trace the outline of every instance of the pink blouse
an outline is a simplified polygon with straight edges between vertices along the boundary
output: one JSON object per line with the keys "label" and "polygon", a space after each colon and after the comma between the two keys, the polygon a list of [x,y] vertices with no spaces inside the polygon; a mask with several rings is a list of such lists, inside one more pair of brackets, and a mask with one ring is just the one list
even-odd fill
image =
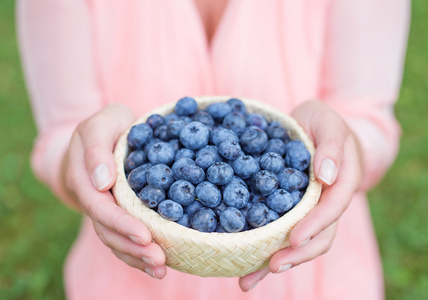
{"label": "pink blouse", "polygon": [[[173,102],[184,96],[221,95],[259,99],[288,113],[297,105],[308,99],[321,99],[340,114],[360,139],[364,153],[364,191],[380,180],[397,155],[400,130],[392,111],[399,92],[409,19],[409,1],[401,0],[273,0],[269,1],[247,0],[229,0],[212,42],[208,44],[202,22],[193,0],[126,1],[104,0],[19,0],[18,5],[18,26],[23,65],[38,131],[32,156],[33,169],[37,177],[66,202],[66,198],[59,184],[59,166],[72,133],[78,123],[113,101],[125,103],[140,115],[166,102]],[[85,217],[80,234],[68,257],[65,270],[66,292],[69,299],[220,299],[358,299],[381,299],[383,295],[382,270],[365,194],[357,193],[351,204],[340,220],[334,244],[329,253],[279,275],[271,274],[249,293],[240,292],[236,278],[203,278],[180,273],[170,269],[164,280],[156,280],[118,260],[96,235],[89,220]]]}

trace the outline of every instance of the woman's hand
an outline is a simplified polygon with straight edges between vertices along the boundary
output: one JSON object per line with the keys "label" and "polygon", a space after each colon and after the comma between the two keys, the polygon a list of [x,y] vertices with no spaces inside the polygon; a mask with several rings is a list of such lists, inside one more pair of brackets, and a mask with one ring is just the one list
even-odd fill
{"label": "woman's hand", "polygon": [[123,131],[135,121],[135,117],[128,107],[120,104],[110,104],[91,117],[79,124],[73,135],[68,149],[63,161],[63,179],[64,187],[75,200],[82,211],[91,218],[96,232],[103,243],[112,250],[115,255],[130,266],[137,268],[158,279],[162,278],[166,275],[165,258],[163,251],[158,245],[152,242],[152,238],[148,229],[142,222],[131,216],[117,205],[109,189],[114,185],[116,178],[116,166],[113,154],[113,150],[117,140]]}
{"label": "woman's hand", "polygon": [[239,285],[243,291],[248,291],[252,288],[269,273],[281,273],[302,263],[307,262],[325,253],[330,249],[336,232],[337,222],[349,204],[353,195],[359,188],[362,177],[362,157],[358,141],[343,119],[326,105],[318,101],[309,101],[300,105],[292,112],[292,116],[296,119],[313,140],[316,150],[313,163],[315,175],[323,185],[323,191],[318,204],[293,228],[289,239],[291,247],[279,251],[272,256],[268,267],[240,278]]}

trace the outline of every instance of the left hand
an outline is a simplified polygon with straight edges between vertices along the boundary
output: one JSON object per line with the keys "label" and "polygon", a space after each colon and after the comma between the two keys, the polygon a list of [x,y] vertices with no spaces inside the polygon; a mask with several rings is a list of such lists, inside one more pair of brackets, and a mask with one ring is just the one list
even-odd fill
{"label": "left hand", "polygon": [[290,246],[275,253],[272,257],[268,267],[240,278],[238,283],[243,291],[249,291],[261,280],[270,273],[280,273],[313,259],[327,252],[332,245],[336,232],[337,222],[349,204],[353,195],[359,188],[362,178],[362,156],[358,140],[342,118],[326,105],[319,101],[307,101],[298,106],[291,114],[300,124],[313,140],[316,150],[313,163],[314,171],[316,178],[323,183],[323,191],[317,205],[293,228],[289,238]]}

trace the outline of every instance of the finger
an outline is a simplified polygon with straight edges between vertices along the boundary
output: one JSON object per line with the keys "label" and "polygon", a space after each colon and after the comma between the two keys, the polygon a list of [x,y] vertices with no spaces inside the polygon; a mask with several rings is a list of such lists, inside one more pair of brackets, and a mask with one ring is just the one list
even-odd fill
{"label": "finger", "polygon": [[267,276],[270,272],[268,268],[264,268],[260,270],[247,275],[240,278],[239,281],[239,285],[242,291],[247,292],[253,289],[261,280]]}
{"label": "finger", "polygon": [[325,184],[330,185],[335,181],[343,159],[344,145],[346,140],[350,133],[346,124],[340,116],[336,114],[333,110],[323,103],[319,101],[307,101],[298,107],[292,114],[295,119],[301,124],[306,132],[310,135],[314,142],[316,149],[313,162],[315,174],[319,180]]}
{"label": "finger", "polygon": [[68,168],[66,174],[66,178],[67,184],[70,188],[77,196],[84,211],[89,216],[95,221],[100,223],[111,230],[115,231],[124,236],[129,238],[134,242],[141,245],[147,245],[151,243],[152,238],[149,230],[141,221],[131,216],[123,209],[117,205],[114,198],[110,192],[100,192],[94,188],[89,178],[89,175],[86,170],[86,165],[83,156],[83,151],[82,142],[78,134],[74,136],[70,145]]}
{"label": "finger", "polygon": [[167,272],[166,267],[164,266],[158,266],[154,267],[149,265],[141,260],[137,259],[133,257],[114,250],[113,249],[113,253],[120,259],[130,266],[139,269],[155,279],[161,279],[165,277]]}
{"label": "finger", "polygon": [[324,189],[318,203],[293,229],[290,235],[290,243],[292,247],[297,247],[307,240],[314,237],[323,230],[338,220],[348,206],[355,192],[358,188],[361,181],[361,172],[356,155],[356,150],[352,147],[346,147],[346,154],[342,163],[341,170],[336,180],[335,184]]}
{"label": "finger", "polygon": [[112,249],[124,254],[131,256],[137,259],[140,259],[146,263],[152,266],[160,266],[165,264],[165,256],[161,248],[155,243],[151,243],[146,246],[139,245],[135,243],[121,235],[109,229],[98,222],[94,222],[94,228],[98,235],[105,245]]}
{"label": "finger", "polygon": [[281,273],[291,268],[299,265],[305,262],[307,262],[325,253],[330,249],[336,233],[337,226],[337,222],[335,222],[312,239],[302,246],[298,248],[292,248],[290,247],[279,251],[273,255],[271,259],[269,264],[269,268],[272,273]]}
{"label": "finger", "polygon": [[85,164],[90,175],[91,180],[94,186],[100,191],[105,191],[111,188],[115,182],[116,170],[116,166],[112,152],[119,137],[123,132],[135,119],[135,117],[131,110],[126,106],[114,103],[110,104],[94,115],[79,125],[77,129],[81,138],[84,149]]}

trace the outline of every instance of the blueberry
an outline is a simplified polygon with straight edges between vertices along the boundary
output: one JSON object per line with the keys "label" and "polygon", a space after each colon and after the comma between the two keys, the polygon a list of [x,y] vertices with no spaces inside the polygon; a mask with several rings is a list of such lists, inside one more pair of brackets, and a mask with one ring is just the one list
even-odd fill
{"label": "blueberry", "polygon": [[173,183],[170,188],[168,192],[168,197],[173,200],[184,206],[190,205],[191,203],[195,201],[195,195],[196,197],[195,189],[194,185],[187,181],[183,180],[178,180]]}
{"label": "blueberry", "polygon": [[248,202],[246,206],[240,209],[241,213],[245,216],[243,217],[246,217],[248,213],[248,211],[252,206],[253,204],[252,203]]}
{"label": "blueberry", "polygon": [[296,147],[290,147],[286,153],[285,160],[286,166],[302,171],[303,171],[308,168],[310,164],[311,156],[309,152],[306,148]]}
{"label": "blueberry", "polygon": [[184,207],[185,213],[189,215],[191,217],[199,208],[203,207],[203,204],[199,201],[193,201],[192,203],[187,206]]}
{"label": "blueberry", "polygon": [[178,203],[172,200],[168,199],[159,203],[158,208],[158,213],[163,217],[168,220],[172,221],[176,221],[183,217],[183,207]]}
{"label": "blueberry", "polygon": [[217,103],[211,104],[208,106],[207,106],[206,110],[213,118],[215,120],[219,122],[222,122],[225,116],[231,113],[231,108],[228,104],[221,102]]}
{"label": "blueberry", "polygon": [[253,113],[246,115],[246,124],[248,127],[253,126],[255,126],[263,130],[266,130],[268,126],[268,123],[265,118],[261,115]]}
{"label": "blueberry", "polygon": [[253,179],[254,185],[255,190],[263,196],[266,196],[274,192],[278,187],[279,181],[277,177],[273,172],[266,170],[262,170],[255,174]]}
{"label": "blueberry", "polygon": [[243,151],[249,154],[260,154],[266,149],[268,140],[267,134],[261,129],[255,126],[251,126],[246,128],[243,134],[241,135],[240,140],[241,147]]}
{"label": "blueberry", "polygon": [[239,138],[237,134],[233,131],[222,127],[218,127],[213,129],[210,134],[210,139],[211,143],[217,146],[221,143],[225,141],[239,142]]}
{"label": "blueberry", "polygon": [[248,179],[260,170],[260,168],[259,163],[251,156],[247,155],[245,156],[241,156],[236,159],[232,164],[233,169],[236,175],[237,175],[243,179]]}
{"label": "blueberry", "polygon": [[[177,153],[181,148],[181,144],[179,140],[177,139],[172,139],[167,142],[172,145],[174,149],[174,152]],[[174,154],[174,158],[175,160],[175,156]]]}
{"label": "blueberry", "polygon": [[197,121],[207,126],[207,127],[212,129],[214,127],[215,123],[215,122],[213,118],[208,112],[204,111],[198,111],[197,113],[193,115],[193,121]]}
{"label": "blueberry", "polygon": [[191,227],[196,230],[203,232],[213,232],[216,230],[217,224],[217,219],[215,214],[213,210],[209,208],[205,207],[201,208],[197,211],[195,213],[191,218]]}
{"label": "blueberry", "polygon": [[246,127],[246,123],[245,119],[242,114],[237,112],[233,112],[225,116],[222,123],[223,127],[229,129],[233,131],[239,136],[243,133]]}
{"label": "blueberry", "polygon": [[244,227],[245,223],[245,218],[240,211],[236,208],[232,207],[227,207],[220,215],[220,223],[223,228],[228,232],[237,232],[241,231]]}
{"label": "blueberry", "polygon": [[295,191],[294,191],[290,193],[292,197],[293,201],[293,207],[299,203],[302,198],[304,194],[304,192],[297,190]]}
{"label": "blueberry", "polygon": [[182,173],[183,179],[184,179],[190,182],[195,185],[199,184],[200,182],[204,181],[205,177],[205,173],[203,169],[198,166],[194,165],[186,165],[188,166],[184,166],[181,173]]}
{"label": "blueberry", "polygon": [[297,147],[299,148],[303,148],[305,149],[306,147],[304,143],[302,141],[298,140],[293,140],[291,141],[287,143],[286,143],[285,147],[285,151],[286,153],[289,149]]}
{"label": "blueberry", "polygon": [[165,116],[164,117],[164,124],[167,125],[173,121],[175,121],[179,120],[179,116],[175,113],[171,113]]}
{"label": "blueberry", "polygon": [[146,122],[149,126],[153,129],[159,126],[164,124],[165,122],[164,117],[158,114],[153,114],[149,116]]}
{"label": "blueberry", "polygon": [[220,223],[218,223],[216,228],[215,232],[220,233],[227,233],[227,232]]}
{"label": "blueberry", "polygon": [[205,171],[206,170],[213,164],[216,162],[215,156],[211,153],[209,152],[205,152],[196,156],[195,163],[196,165],[200,167]]}
{"label": "blueberry", "polygon": [[231,98],[226,102],[231,108],[231,112],[237,112],[243,114],[241,115],[246,115],[247,111],[246,107],[242,100],[235,98]]}
{"label": "blueberry", "polygon": [[184,179],[183,172],[183,168],[188,165],[194,165],[195,163],[194,161],[189,158],[181,158],[174,162],[174,163],[171,168],[173,172],[174,178],[177,180]]}
{"label": "blueberry", "polygon": [[161,143],[154,144],[150,149],[148,155],[149,161],[153,164],[165,164],[167,165],[174,161],[175,152],[174,147],[170,144],[166,142],[159,142]]}
{"label": "blueberry", "polygon": [[234,175],[228,185],[231,184],[240,184],[244,186],[246,189],[247,187],[247,185],[243,179],[239,177]]}
{"label": "blueberry", "polygon": [[165,191],[161,188],[155,186],[149,185],[147,185],[147,186],[143,188],[139,194],[140,199],[145,205],[146,206],[150,208],[154,208],[158,206],[158,205],[161,201],[165,200]]}
{"label": "blueberry", "polygon": [[246,218],[250,226],[255,227],[255,228],[263,226],[268,223],[269,210],[267,206],[261,203],[255,203],[248,211],[247,216]]}
{"label": "blueberry", "polygon": [[209,138],[209,131],[208,127],[203,124],[195,121],[188,124],[181,130],[180,135],[180,142],[187,148],[193,150],[197,150],[202,148],[208,144]]}
{"label": "blueberry", "polygon": [[168,124],[167,127],[167,135],[169,139],[178,139],[181,131],[187,124],[184,120],[176,120],[178,121],[173,121]]}
{"label": "blueberry", "polygon": [[290,192],[304,188],[306,182],[303,173],[298,170],[291,168],[284,168],[278,175],[279,185],[281,189],[284,189]]}
{"label": "blueberry", "polygon": [[247,188],[240,184],[231,184],[227,185],[224,191],[223,196],[225,204],[229,206],[239,208],[237,209],[243,208],[247,205],[249,198],[249,192]]}
{"label": "blueberry", "polygon": [[285,142],[279,139],[271,139],[268,141],[267,148],[265,149],[265,153],[270,152],[275,152],[279,154],[282,158],[285,154]]}
{"label": "blueberry", "polygon": [[267,197],[266,202],[266,203],[269,208],[277,213],[284,213],[291,209],[293,206],[293,198],[289,192],[283,189],[279,189]]}
{"label": "blueberry", "polygon": [[280,123],[276,121],[272,121],[269,125],[266,131],[267,134],[270,139],[277,139],[286,140],[289,138],[288,135],[287,131]]}
{"label": "blueberry", "polygon": [[154,129],[153,134],[154,137],[159,139],[163,141],[168,141],[169,139],[167,129],[167,125],[165,124],[159,126]]}
{"label": "blueberry", "polygon": [[208,145],[204,147],[196,152],[196,157],[205,153],[209,153],[213,155],[215,159],[215,162],[221,162],[222,160],[221,156],[220,156],[218,151],[218,147],[214,145]]}
{"label": "blueberry", "polygon": [[173,173],[172,171],[167,165],[163,164],[158,164],[151,167],[147,175],[147,182],[149,185],[153,185],[165,189],[163,190],[167,190],[171,185],[174,181]]}
{"label": "blueberry", "polygon": [[218,205],[214,208],[213,209],[217,217],[219,218],[221,213],[228,207],[224,202],[225,201],[221,201],[219,205]]}
{"label": "blueberry", "polygon": [[153,136],[153,130],[149,125],[145,123],[143,123],[132,126],[128,134],[127,139],[128,144],[130,148],[135,149],[142,149],[142,148]]}
{"label": "blueberry", "polygon": [[182,116],[188,116],[194,114],[198,109],[198,105],[196,101],[193,98],[189,97],[185,97],[181,99],[176,103],[175,107],[175,111],[177,115]]}
{"label": "blueberry", "polygon": [[125,171],[127,173],[131,172],[132,170],[146,162],[146,155],[144,151],[142,150],[134,150],[136,151],[132,151],[127,157],[124,163]]}
{"label": "blueberry", "polygon": [[237,159],[240,154],[241,150],[241,148],[238,142],[230,141],[224,141],[218,146],[219,152],[220,155],[224,158],[228,160],[233,160]]}
{"label": "blueberry", "polygon": [[269,208],[268,215],[268,223],[270,223],[278,219],[279,218],[279,214],[274,211],[270,209]]}
{"label": "blueberry", "polygon": [[144,145],[143,149],[146,155],[147,158],[148,156],[149,151],[153,145],[158,143],[163,142],[161,139],[156,138],[152,138],[148,143]]}
{"label": "blueberry", "polygon": [[139,192],[147,183],[147,175],[152,165],[151,163],[146,163],[136,168],[129,173],[128,178],[128,182],[130,186],[134,191]]}
{"label": "blueberry", "polygon": [[181,158],[188,158],[192,160],[196,159],[195,158],[195,152],[189,149],[185,148],[182,148],[176,152],[174,159],[174,161],[178,161]]}
{"label": "blueberry", "polygon": [[284,160],[278,153],[274,152],[269,152],[262,155],[259,161],[260,167],[262,169],[272,171],[273,173],[277,173],[284,169]]}
{"label": "blueberry", "polygon": [[228,164],[224,162],[217,162],[210,166],[207,170],[206,177],[207,175],[207,180],[214,184],[219,185],[224,185],[230,182],[234,174],[232,167]]}
{"label": "blueberry", "polygon": [[201,203],[205,206],[214,208],[220,204],[222,197],[220,190],[217,186],[207,181],[203,181],[196,186],[196,196]]}
{"label": "blueberry", "polygon": [[256,193],[250,193],[250,197],[249,202],[253,204],[257,203],[261,203],[266,204],[266,197]]}
{"label": "blueberry", "polygon": [[178,220],[177,219],[176,223],[186,227],[189,228],[190,228],[191,224],[190,226],[190,216],[188,214],[184,213],[182,217]]}

